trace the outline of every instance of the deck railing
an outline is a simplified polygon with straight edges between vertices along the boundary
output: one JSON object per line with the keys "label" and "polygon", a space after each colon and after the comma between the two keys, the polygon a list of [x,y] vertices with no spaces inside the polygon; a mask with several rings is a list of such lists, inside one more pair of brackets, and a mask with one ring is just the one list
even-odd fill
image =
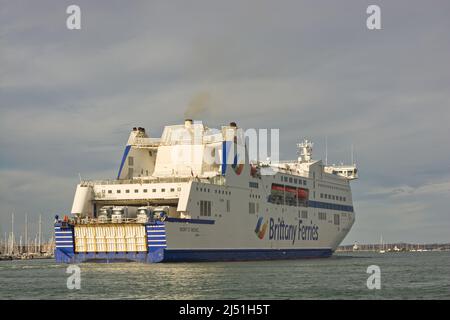
{"label": "deck railing", "polygon": [[225,185],[225,177],[221,176],[215,176],[207,178],[193,177],[156,177],[137,179],[115,180],[82,180],[80,183],[81,186],[107,185],[113,185],[136,184],[141,184],[164,183],[180,183],[193,181],[196,182],[206,183],[220,185]]}

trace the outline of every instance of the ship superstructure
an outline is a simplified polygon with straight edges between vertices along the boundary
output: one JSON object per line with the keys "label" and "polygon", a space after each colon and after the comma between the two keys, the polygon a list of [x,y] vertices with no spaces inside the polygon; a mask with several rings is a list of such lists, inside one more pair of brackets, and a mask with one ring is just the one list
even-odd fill
{"label": "ship superstructure", "polygon": [[168,126],[164,128],[161,138],[150,138],[144,128],[133,128],[123,154],[116,180],[81,181],[76,190],[71,216],[55,221],[56,260],[60,262],[105,261],[134,261],[151,262],[174,261],[215,261],[327,257],[331,255],[349,231],[355,218],[349,181],[357,178],[357,166],[328,166],[312,158],[312,143],[306,140],[299,144],[299,158],[293,161],[281,162],[261,161],[249,162],[244,136],[234,122],[217,130],[211,129],[203,124],[187,119],[184,124]]}

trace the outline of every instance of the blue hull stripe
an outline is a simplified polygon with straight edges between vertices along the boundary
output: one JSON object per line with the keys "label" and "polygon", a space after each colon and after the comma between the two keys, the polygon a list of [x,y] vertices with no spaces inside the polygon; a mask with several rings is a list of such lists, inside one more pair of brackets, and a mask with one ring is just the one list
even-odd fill
{"label": "blue hull stripe", "polygon": [[182,223],[201,224],[214,224],[215,222],[214,220],[200,219],[192,219],[174,218],[166,218],[166,221],[171,222]]}
{"label": "blue hull stripe", "polygon": [[258,260],[276,260],[289,259],[312,258],[324,258],[332,255],[332,249],[227,249],[197,250],[174,250],[166,249],[164,255],[164,262],[185,262],[208,261],[235,261]]}
{"label": "blue hull stripe", "polygon": [[161,247],[161,259],[146,252],[130,253],[121,252],[115,253],[79,253],[75,254],[72,252],[64,254],[62,251],[56,250],[56,261],[65,263],[88,262],[86,261],[101,262],[110,262],[133,261],[149,263],[160,262],[190,262],[223,261],[241,261],[264,260],[280,260],[310,258],[325,258],[332,255],[332,249],[236,249],[222,249],[200,250],[176,250],[164,249],[165,245],[152,245],[154,249]]}
{"label": "blue hull stripe", "polygon": [[343,205],[338,204],[315,201],[309,200],[308,202],[308,206],[311,207],[316,208],[327,209],[336,210],[340,211],[353,212],[354,210],[353,206]]}

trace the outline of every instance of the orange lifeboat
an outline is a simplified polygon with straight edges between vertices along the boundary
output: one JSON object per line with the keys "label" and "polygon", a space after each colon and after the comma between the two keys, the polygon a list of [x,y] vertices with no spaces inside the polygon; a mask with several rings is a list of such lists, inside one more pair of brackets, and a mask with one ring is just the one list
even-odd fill
{"label": "orange lifeboat", "polygon": [[308,190],[299,188],[297,192],[297,195],[299,199],[308,199]]}

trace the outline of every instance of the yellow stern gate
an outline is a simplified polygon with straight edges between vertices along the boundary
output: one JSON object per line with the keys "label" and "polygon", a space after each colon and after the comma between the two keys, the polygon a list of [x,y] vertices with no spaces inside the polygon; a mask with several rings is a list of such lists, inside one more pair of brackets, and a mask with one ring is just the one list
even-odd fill
{"label": "yellow stern gate", "polygon": [[147,252],[147,239],[145,226],[141,224],[96,224],[94,225],[75,225],[74,229],[75,237],[75,252],[79,253],[96,252]]}

